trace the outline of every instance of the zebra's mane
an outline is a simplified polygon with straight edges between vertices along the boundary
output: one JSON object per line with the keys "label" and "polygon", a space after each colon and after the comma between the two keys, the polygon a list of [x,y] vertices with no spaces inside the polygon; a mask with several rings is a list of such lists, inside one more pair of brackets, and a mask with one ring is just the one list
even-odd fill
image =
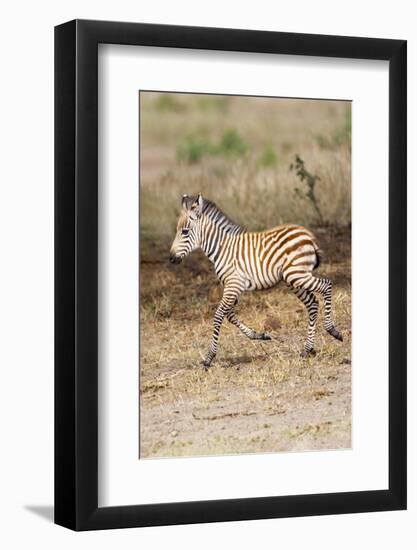
{"label": "zebra's mane", "polygon": [[225,232],[229,234],[238,234],[246,232],[246,229],[233,221],[217,206],[214,202],[204,198],[202,213],[205,215],[217,225],[220,225]]}

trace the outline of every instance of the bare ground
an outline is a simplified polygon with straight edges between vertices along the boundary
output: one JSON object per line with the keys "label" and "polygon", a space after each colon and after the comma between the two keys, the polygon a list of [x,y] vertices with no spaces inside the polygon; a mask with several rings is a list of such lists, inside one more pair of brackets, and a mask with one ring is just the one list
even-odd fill
{"label": "bare ground", "polygon": [[327,257],[318,272],[334,281],[334,319],[344,338],[343,344],[334,340],[322,329],[322,316],[319,316],[316,345],[317,355],[304,361],[300,356],[307,330],[307,317],[304,307],[284,285],[270,291],[244,294],[239,305],[238,314],[246,324],[258,330],[267,330],[274,338],[269,342],[251,341],[225,321],[223,325],[218,356],[208,372],[202,370],[201,363],[210,341],[213,314],[220,295],[220,289],[208,261],[196,253],[179,266],[171,266],[167,260],[169,243],[157,244],[141,238],[141,344],[140,369],[140,458],[349,448],[351,444],[351,298],[350,275],[350,233],[347,228],[329,228],[315,230]]}

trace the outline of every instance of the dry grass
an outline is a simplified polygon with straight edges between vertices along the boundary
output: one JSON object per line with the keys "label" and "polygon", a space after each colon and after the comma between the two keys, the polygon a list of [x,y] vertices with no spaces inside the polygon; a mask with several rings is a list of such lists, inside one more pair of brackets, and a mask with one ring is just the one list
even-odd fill
{"label": "dry grass", "polygon": [[344,334],[344,343],[338,343],[324,332],[320,316],[317,337],[317,356],[304,361],[300,356],[306,334],[307,318],[303,305],[283,286],[267,292],[248,293],[243,296],[238,313],[247,324],[259,330],[274,326],[269,331],[273,338],[272,342],[250,341],[228,322],[223,325],[219,353],[213,367],[206,373],[200,366],[210,340],[213,315],[219,295],[216,280],[208,261],[198,255],[191,257],[181,266],[172,266],[161,258],[162,251],[153,247],[144,252],[146,258],[141,267],[141,457],[198,455],[342,448],[350,447],[351,381],[350,349],[351,343],[351,301],[350,288],[349,235],[345,230],[332,235],[339,245],[332,252],[332,265],[324,264],[321,272],[335,279],[334,312],[337,325]]}
{"label": "dry grass", "polygon": [[[155,94],[141,94],[141,264],[140,457],[181,456],[309,450],[350,447],[351,389],[350,186],[350,146],[346,118],[351,106],[342,102],[320,102]],[[326,256],[319,272],[335,281],[334,313],[337,326],[344,334],[344,343],[338,343],[324,332],[320,316],[317,333],[317,357],[302,361],[300,355],[306,335],[307,318],[304,306],[283,286],[267,292],[244,294],[237,313],[246,324],[258,330],[267,329],[274,339],[270,342],[250,341],[228,322],[223,325],[218,356],[212,368],[206,373],[200,366],[210,341],[213,314],[221,294],[211,263],[198,252],[179,266],[169,265],[167,258],[182,194],[200,192],[214,200],[235,220],[253,229],[263,228],[287,221],[315,226],[317,219],[309,201],[298,198],[294,190],[301,184],[289,167],[296,153],[302,155],[309,171],[320,177],[316,192],[327,227],[313,227]],[[190,135],[205,152],[194,162],[184,160],[181,148]],[[227,152],[222,138],[231,128],[245,145],[234,144]]]}
{"label": "dry grass", "polygon": [[[172,236],[179,209],[179,196],[199,192],[218,203],[235,221],[255,230],[290,221],[313,226],[318,221],[310,203],[296,195],[295,189],[304,187],[289,168],[297,153],[302,156],[309,171],[321,177],[316,189],[325,223],[346,225],[350,223],[351,205],[350,103],[337,101],[284,100],[174,94],[176,106],[159,107],[160,94],[141,93],[141,229],[144,234]],[[194,144],[204,143],[221,150],[222,138],[229,132],[235,132],[246,148],[243,153],[236,149],[201,155],[198,161],[189,163],[178,159],[178,151],[190,138]]]}

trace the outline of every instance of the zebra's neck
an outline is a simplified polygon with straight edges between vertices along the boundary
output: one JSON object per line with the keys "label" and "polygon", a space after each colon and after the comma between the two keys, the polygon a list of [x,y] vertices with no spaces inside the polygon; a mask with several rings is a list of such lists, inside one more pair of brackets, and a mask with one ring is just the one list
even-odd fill
{"label": "zebra's neck", "polygon": [[203,208],[203,214],[200,220],[200,244],[201,248],[207,257],[214,263],[218,256],[222,246],[225,241],[235,236],[246,232],[245,229],[231,220],[213,203],[206,201]]}

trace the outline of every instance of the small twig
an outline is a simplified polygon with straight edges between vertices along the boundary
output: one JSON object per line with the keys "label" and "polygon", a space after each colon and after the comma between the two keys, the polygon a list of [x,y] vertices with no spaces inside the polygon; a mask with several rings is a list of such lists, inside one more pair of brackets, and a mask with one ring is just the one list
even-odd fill
{"label": "small twig", "polygon": [[249,416],[255,415],[257,413],[254,411],[249,411],[247,412],[236,412],[224,413],[216,415],[210,416],[198,416],[193,412],[192,414],[195,419],[200,420],[213,420],[220,419],[228,417]]}

